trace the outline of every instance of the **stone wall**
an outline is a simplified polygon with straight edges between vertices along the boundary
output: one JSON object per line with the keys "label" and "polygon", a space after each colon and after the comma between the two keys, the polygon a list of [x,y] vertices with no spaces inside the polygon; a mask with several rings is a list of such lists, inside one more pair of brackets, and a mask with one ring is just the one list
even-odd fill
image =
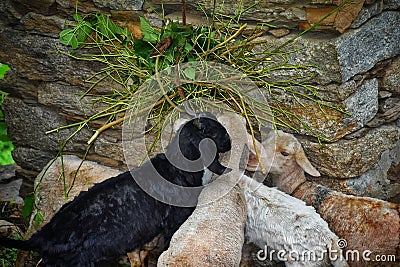
{"label": "stone wall", "polygon": [[[322,112],[312,101],[305,110],[289,98],[285,105],[311,125],[317,133],[325,135],[333,141],[321,146],[302,129],[300,138],[311,161],[323,175],[317,182],[350,194],[369,196],[400,203],[400,122],[399,118],[400,106],[400,1],[391,0],[360,0],[359,4],[348,6],[326,21],[315,31],[304,35],[291,44],[295,48],[303,48],[289,59],[294,63],[315,64],[316,68],[309,70],[316,75],[315,82],[320,88],[320,93],[326,101],[345,109],[351,116],[327,109]],[[17,176],[24,176],[27,193],[34,177],[57,153],[61,142],[66,139],[75,129],[70,129],[51,134],[45,134],[50,130],[78,121],[84,117],[82,107],[90,110],[90,98],[85,98],[80,102],[79,95],[89,86],[82,81],[101,67],[90,62],[76,61],[57,52],[58,34],[72,18],[75,11],[75,1],[61,0],[32,1],[20,0],[2,0],[0,4],[0,62],[8,64],[11,68],[5,79],[0,81],[0,89],[9,93],[3,106],[10,135],[15,145],[13,156],[18,165]],[[277,44],[282,43],[321,18],[342,1],[299,1],[277,0],[273,1],[262,1],[258,7],[247,12],[241,17],[251,24],[262,22],[277,25],[278,29],[272,28],[264,37]],[[158,0],[152,2],[115,0],[111,1],[94,0],[79,3],[79,12],[86,13],[97,11],[111,14],[113,19],[125,25],[131,21],[138,21],[138,16],[144,16],[155,24],[159,23],[151,8],[160,8]],[[103,133],[90,150],[89,159],[123,170],[126,168],[122,151],[120,128],[116,127]],[[92,125],[84,130],[67,146],[65,153],[82,156],[85,151],[86,143],[98,125]],[[212,1],[188,1],[188,21],[195,23],[207,21],[194,9],[197,2],[209,13],[212,9]],[[239,8],[235,1],[217,1],[217,11],[233,16]],[[180,12],[180,1],[165,0],[165,12],[172,18]],[[105,81],[96,89],[104,92],[117,88],[115,84]],[[291,75],[283,72],[275,73],[276,77]],[[245,5],[254,1],[243,1]]]}

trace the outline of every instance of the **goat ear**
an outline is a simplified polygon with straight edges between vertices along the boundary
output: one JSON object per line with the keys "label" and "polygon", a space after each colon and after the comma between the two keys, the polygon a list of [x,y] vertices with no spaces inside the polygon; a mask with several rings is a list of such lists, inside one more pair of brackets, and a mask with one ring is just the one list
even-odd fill
{"label": "goat ear", "polygon": [[317,169],[313,166],[312,165],[307,158],[303,150],[302,150],[295,152],[295,159],[297,163],[304,171],[313,176],[316,177],[320,176],[320,174]]}

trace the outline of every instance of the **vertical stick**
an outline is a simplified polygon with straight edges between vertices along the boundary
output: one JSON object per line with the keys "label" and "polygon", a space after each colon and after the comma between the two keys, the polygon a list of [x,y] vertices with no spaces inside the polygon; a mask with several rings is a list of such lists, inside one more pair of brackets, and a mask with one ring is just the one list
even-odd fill
{"label": "vertical stick", "polygon": [[186,0],[182,0],[182,26],[185,26],[186,24]]}

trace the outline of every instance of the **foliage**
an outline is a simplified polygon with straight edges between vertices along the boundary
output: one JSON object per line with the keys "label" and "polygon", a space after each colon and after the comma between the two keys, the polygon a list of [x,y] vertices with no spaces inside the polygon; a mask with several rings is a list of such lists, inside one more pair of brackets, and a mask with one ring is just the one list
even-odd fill
{"label": "foliage", "polygon": [[[14,147],[11,141],[7,135],[6,125],[4,121],[4,115],[1,109],[0,110],[0,165],[6,165],[13,164],[14,162],[12,158],[11,152],[14,148]],[[5,73],[10,69],[8,65],[0,63],[0,79],[4,78]],[[4,97],[8,94],[0,90],[0,108],[1,108],[3,101]]]}
{"label": "foliage", "polygon": [[[12,267],[16,266],[17,257],[18,253],[18,249],[12,248],[4,248],[0,250],[0,266],[5,267]],[[23,239],[19,236],[18,235],[16,239]]]}
{"label": "foliage", "polygon": [[[255,123],[271,122],[275,125],[287,127],[297,131],[296,125],[301,125],[320,140],[326,140],[326,138],[314,132],[311,127],[290,111],[285,109],[283,104],[275,94],[289,95],[302,106],[310,101],[316,103],[322,110],[328,108],[343,112],[340,108],[323,101],[318,92],[318,88],[312,84],[313,76],[303,76],[304,71],[316,66],[291,64],[287,58],[296,51],[287,49],[287,43],[278,47],[270,47],[262,51],[256,51],[254,47],[261,44],[269,45],[267,39],[259,37],[266,33],[262,24],[250,30],[247,24],[240,24],[240,18],[242,14],[255,6],[258,2],[247,8],[240,9],[237,15],[233,17],[220,16],[215,12],[211,15],[212,23],[208,26],[181,25],[167,20],[162,28],[155,28],[144,18],[140,18],[141,39],[135,39],[127,28],[122,28],[111,21],[110,16],[99,14],[91,14],[81,17],[77,11],[74,17],[74,23],[60,33],[60,43],[72,50],[59,49],[60,53],[78,60],[101,63],[103,68],[85,80],[90,86],[80,97],[93,96],[93,104],[101,104],[107,107],[79,122],[57,128],[47,133],[55,132],[75,126],[77,130],[60,146],[60,156],[66,144],[75,134],[95,121],[103,123],[88,143],[87,153],[93,142],[102,131],[123,121],[124,114],[130,105],[140,105],[140,101],[145,101],[137,90],[148,78],[162,70],[182,62],[201,61],[210,61],[232,66],[242,72],[275,101],[273,105],[258,102],[262,109],[271,110],[272,114],[267,114],[263,117],[255,114],[243,102],[240,93],[230,91],[211,84],[190,84],[177,87],[175,92],[168,94],[158,102],[153,115],[154,123],[151,129],[157,137],[161,131],[163,114],[167,114],[186,98],[207,97],[217,98],[244,115],[249,123],[249,116]],[[115,88],[110,95],[96,94],[93,89],[104,80],[113,81],[124,89]],[[270,79],[272,73],[289,70],[294,74],[291,78],[278,81]],[[187,78],[193,78],[195,73],[189,69],[184,73]],[[328,15],[332,14],[349,1],[345,1]],[[67,196],[70,189],[64,188]],[[316,27],[322,20],[312,26]]]}
{"label": "foliage", "polygon": [[16,249],[4,248],[0,250],[0,266],[9,267],[17,266],[16,265],[18,250]]}

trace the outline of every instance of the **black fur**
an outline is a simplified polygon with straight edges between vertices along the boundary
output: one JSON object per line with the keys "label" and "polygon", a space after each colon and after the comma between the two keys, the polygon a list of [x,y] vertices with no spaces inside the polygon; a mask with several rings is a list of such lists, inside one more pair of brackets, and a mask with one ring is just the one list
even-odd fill
{"label": "black fur", "polygon": [[[168,243],[173,234],[195,209],[174,206],[158,201],[143,191],[131,176],[131,172],[126,172],[118,176],[111,178],[90,188],[87,192],[83,192],[72,201],[64,205],[43,228],[26,241],[17,241],[4,238],[0,240],[0,245],[27,250],[35,250],[41,254],[44,266],[103,266],[116,261],[123,255],[130,251],[141,247],[162,232]],[[209,138],[213,140],[217,146],[217,152],[225,152],[231,149],[230,139],[224,127],[218,123],[215,117],[201,117],[192,120],[183,125],[179,134],[179,146],[184,156],[189,159],[194,160],[200,158],[199,144],[202,139]],[[167,180],[175,184],[188,187],[201,186],[204,171],[188,172],[176,168],[168,161],[165,154],[159,154],[140,167],[132,170],[132,175],[151,175],[153,167]],[[166,150],[168,157],[174,158],[179,148],[176,135]],[[217,154],[211,167],[217,172],[221,173],[226,170],[218,161]],[[152,185],[156,191],[158,185]]]}

